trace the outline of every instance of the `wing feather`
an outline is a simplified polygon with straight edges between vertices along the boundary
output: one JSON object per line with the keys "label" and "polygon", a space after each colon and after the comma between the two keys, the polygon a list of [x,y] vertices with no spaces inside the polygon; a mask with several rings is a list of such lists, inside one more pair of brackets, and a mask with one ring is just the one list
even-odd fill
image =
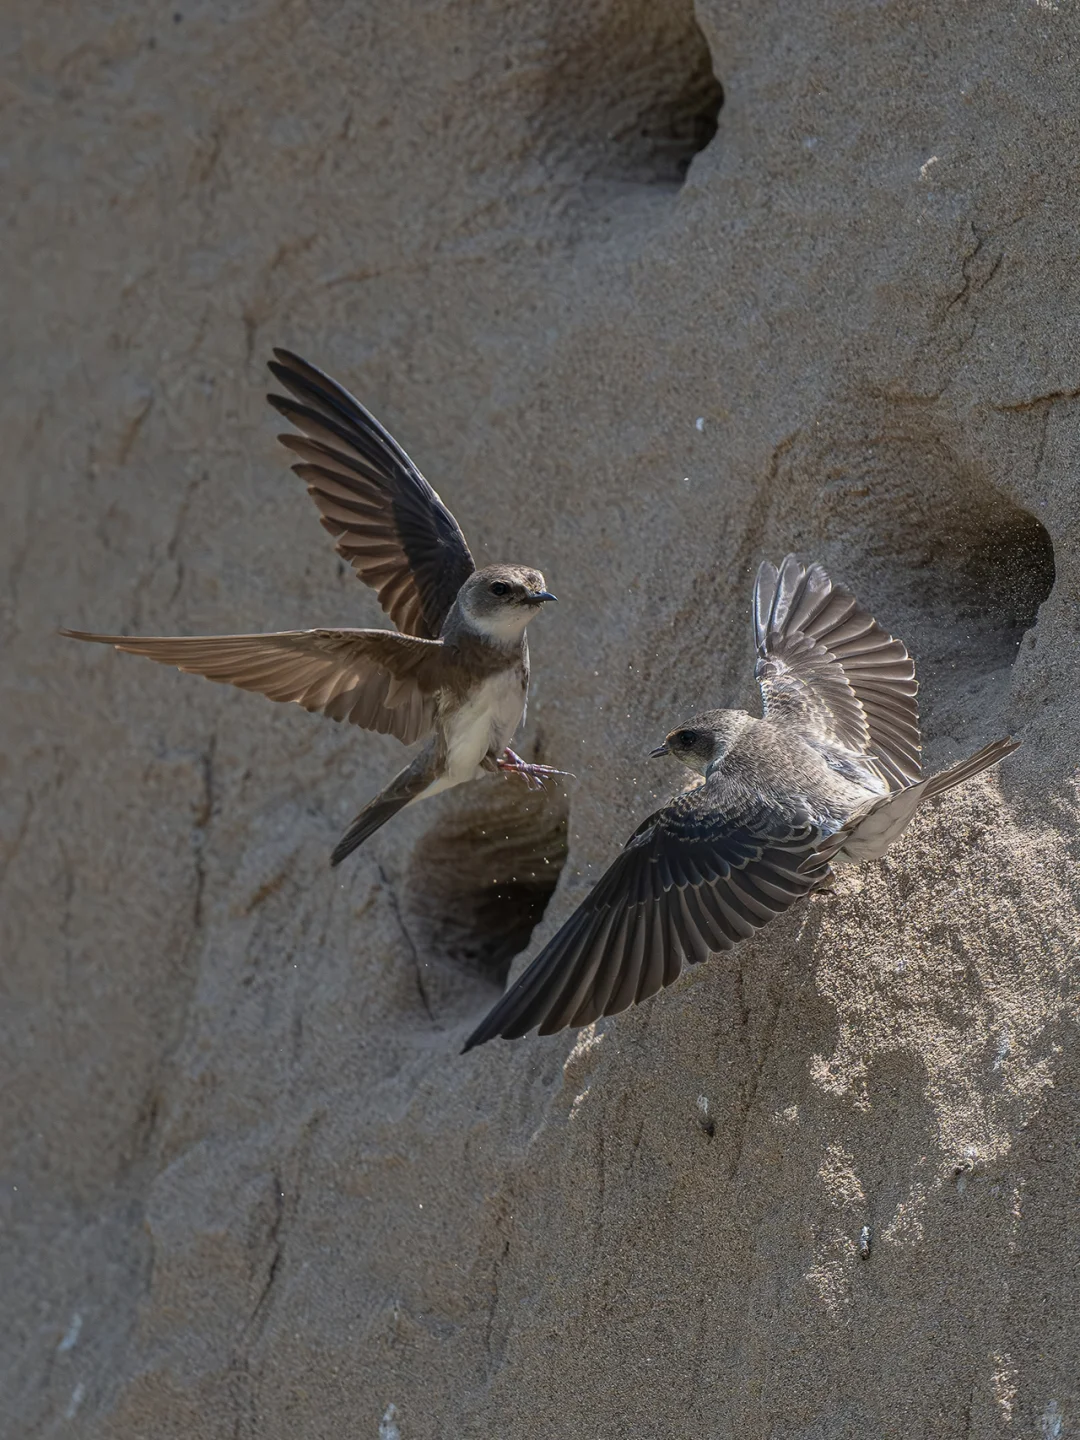
{"label": "wing feather", "polygon": [[814,858],[824,834],[806,815],[784,820],[755,798],[722,804],[723,794],[711,779],[647,818],[592,891],[468,1039],[466,1050],[498,1035],[516,1039],[538,1025],[541,1035],[613,1014],[673,983],[685,963],[694,964],[747,938],[818,885],[828,873],[828,863]]}
{"label": "wing feather", "polygon": [[766,561],[759,569],[754,591],[753,616],[758,658],[755,673],[761,687],[765,714],[771,718],[781,715],[816,738],[829,737],[838,745],[869,759],[894,791],[921,779],[921,746],[914,665],[903,643],[886,632],[843,586],[834,584],[819,564],[805,568],[790,554],[778,569]]}
{"label": "wing feather", "polygon": [[292,396],[268,395],[269,403],[302,433],[281,435],[281,442],[300,459],[292,468],[305,483],[320,512],[321,523],[336,538],[338,552],[377,593],[383,609],[404,634],[435,639],[461,586],[476,567],[459,526],[440,498],[395,439],[349,392],[309,363],[287,350],[276,349],[268,368]]}
{"label": "wing feather", "polygon": [[65,630],[61,633],[71,638],[113,645],[118,650],[142,656],[218,682],[261,693],[273,701],[296,703],[307,709],[412,743],[432,730],[442,663],[442,643],[380,630],[327,630],[323,629],[252,635],[193,637],[131,637]]}

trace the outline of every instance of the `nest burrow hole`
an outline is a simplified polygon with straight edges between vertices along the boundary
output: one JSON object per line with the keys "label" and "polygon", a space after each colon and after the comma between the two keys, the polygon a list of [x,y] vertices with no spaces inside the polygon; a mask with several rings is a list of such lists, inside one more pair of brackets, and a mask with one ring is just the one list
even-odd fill
{"label": "nest burrow hole", "polygon": [[496,777],[478,782],[469,792],[448,799],[442,816],[417,844],[410,866],[409,927],[425,963],[453,969],[494,989],[502,989],[513,958],[525,949],[555,889],[566,858],[569,804],[565,789],[554,783],[539,791],[526,790],[523,783],[511,777]]}

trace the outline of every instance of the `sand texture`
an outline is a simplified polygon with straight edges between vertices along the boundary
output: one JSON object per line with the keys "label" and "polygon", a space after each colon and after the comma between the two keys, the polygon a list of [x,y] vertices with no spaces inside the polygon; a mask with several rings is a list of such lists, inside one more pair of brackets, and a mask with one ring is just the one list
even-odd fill
{"label": "sand texture", "polygon": [[[1071,0],[671,1],[262,0],[11,4],[4,53],[4,475],[0,497],[0,1435],[6,1440],[985,1440],[1080,1436],[1080,262],[1080,14]],[[536,951],[681,772],[644,754],[696,709],[753,699],[749,601],[756,564],[791,550],[821,560],[910,645],[919,667],[928,766],[938,769],[1010,730],[1025,743],[1005,765],[928,807],[895,850],[644,1006],[588,1031],[457,1052],[506,972]],[[384,622],[374,598],[339,561],[277,439],[264,365],[273,345],[290,346],[342,379],[397,435],[457,515],[478,559],[535,564],[559,598],[531,627],[534,687],[521,753],[575,772],[568,788],[537,799],[500,776],[408,812],[332,873],[327,855],[354,812],[403,762],[397,742],[55,635],[59,626],[168,635]]]}

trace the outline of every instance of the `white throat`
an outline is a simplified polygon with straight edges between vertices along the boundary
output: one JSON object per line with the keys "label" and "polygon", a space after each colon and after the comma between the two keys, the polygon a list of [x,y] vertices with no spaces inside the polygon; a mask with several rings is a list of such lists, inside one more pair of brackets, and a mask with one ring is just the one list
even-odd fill
{"label": "white throat", "polygon": [[494,615],[482,617],[468,616],[468,623],[473,629],[486,638],[502,644],[509,644],[519,640],[530,618],[529,613],[518,607],[507,608]]}

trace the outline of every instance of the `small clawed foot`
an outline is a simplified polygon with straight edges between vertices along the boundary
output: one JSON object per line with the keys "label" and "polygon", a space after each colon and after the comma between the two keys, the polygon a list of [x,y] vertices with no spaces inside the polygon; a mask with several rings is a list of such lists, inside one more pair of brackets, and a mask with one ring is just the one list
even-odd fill
{"label": "small clawed foot", "polygon": [[545,765],[526,762],[508,747],[496,760],[496,766],[499,771],[510,774],[515,774],[523,778],[530,789],[542,790],[548,777],[563,776],[573,778],[570,773]]}

